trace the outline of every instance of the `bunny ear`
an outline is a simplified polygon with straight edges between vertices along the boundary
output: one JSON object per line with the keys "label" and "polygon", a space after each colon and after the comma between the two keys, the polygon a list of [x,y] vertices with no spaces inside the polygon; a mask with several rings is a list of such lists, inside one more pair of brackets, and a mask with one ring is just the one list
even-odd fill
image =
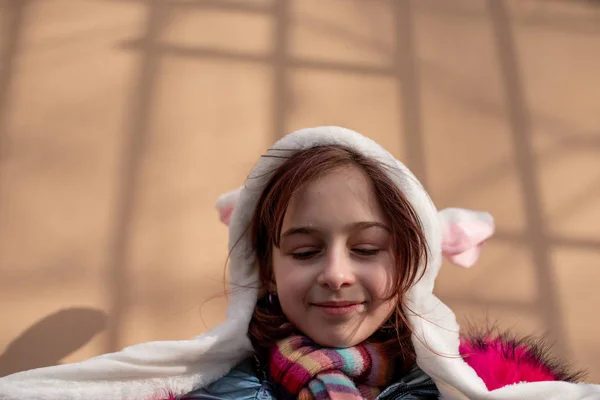
{"label": "bunny ear", "polygon": [[476,262],[480,255],[482,247],[486,240],[492,236],[495,228],[493,217],[488,213],[456,208],[449,208],[441,211],[438,214],[442,230],[442,254],[451,262],[456,265],[468,268],[472,267]]}
{"label": "bunny ear", "polygon": [[240,188],[222,195],[218,198],[215,205],[219,213],[220,219],[221,222],[228,226],[230,221],[231,216],[239,198],[242,188]]}

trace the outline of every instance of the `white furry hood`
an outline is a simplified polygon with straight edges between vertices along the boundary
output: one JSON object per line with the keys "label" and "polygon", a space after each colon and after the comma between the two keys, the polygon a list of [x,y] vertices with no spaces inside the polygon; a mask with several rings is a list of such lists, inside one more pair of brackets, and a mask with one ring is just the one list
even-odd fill
{"label": "white furry hood", "polygon": [[[492,234],[493,222],[489,214],[450,209],[439,213],[420,183],[404,165],[373,141],[355,132],[340,127],[319,127],[294,132],[274,144],[268,153],[277,154],[328,144],[344,145],[389,166],[390,176],[405,194],[421,219],[430,250],[429,264],[425,266],[425,276],[406,294],[412,313],[406,313],[414,332],[413,340],[419,366],[434,379],[445,400],[480,399],[501,400],[557,399],[566,400],[600,399],[600,386],[558,382],[524,383],[489,392],[483,382],[459,355],[459,329],[454,313],[433,294],[434,283],[442,262],[442,252],[457,264],[470,267],[478,257],[480,243]],[[228,372],[235,365],[252,354],[252,347],[246,333],[258,295],[255,289],[233,290],[228,308],[226,321],[208,332],[190,340],[150,342],[129,347],[119,352],[96,357],[83,362],[28,371],[0,378],[0,399],[13,400],[29,399],[46,400],[84,399],[89,400],[142,400],[159,398],[170,391],[177,396],[213,382]],[[221,198],[218,203],[222,221],[229,224],[230,274],[230,282],[237,287],[251,287],[258,279],[252,248],[245,231],[270,172],[283,162],[282,158],[262,157],[242,188]]]}

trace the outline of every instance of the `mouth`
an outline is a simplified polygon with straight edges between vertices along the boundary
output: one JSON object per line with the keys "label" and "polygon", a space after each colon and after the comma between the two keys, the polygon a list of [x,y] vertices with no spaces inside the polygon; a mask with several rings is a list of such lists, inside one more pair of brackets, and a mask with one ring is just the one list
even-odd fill
{"label": "mouth", "polygon": [[325,302],[313,303],[312,305],[319,307],[347,307],[362,304],[365,302],[355,301],[328,301],[330,302]]}
{"label": "mouth", "polygon": [[327,315],[336,316],[345,315],[355,313],[361,310],[364,306],[365,302],[349,301],[335,301],[331,302],[312,303],[311,305],[323,313]]}

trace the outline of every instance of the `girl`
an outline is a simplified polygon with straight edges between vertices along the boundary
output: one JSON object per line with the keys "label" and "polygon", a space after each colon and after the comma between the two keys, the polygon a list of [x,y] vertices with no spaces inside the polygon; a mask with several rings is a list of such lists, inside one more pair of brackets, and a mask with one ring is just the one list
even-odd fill
{"label": "girl", "polygon": [[453,209],[438,212],[425,191],[408,169],[377,144],[355,132],[334,126],[297,131],[280,140],[262,157],[242,188],[221,198],[217,204],[223,221],[230,226],[230,297],[226,321],[205,334],[188,341],[144,343],[79,363],[24,372],[0,379],[0,399],[190,399],[554,399],[600,399],[600,386],[568,382],[577,378],[541,360],[534,345],[498,337],[459,338],[457,323],[453,312],[431,292],[444,255],[457,265],[471,266],[478,257],[482,243],[493,233],[493,223],[489,214]]}

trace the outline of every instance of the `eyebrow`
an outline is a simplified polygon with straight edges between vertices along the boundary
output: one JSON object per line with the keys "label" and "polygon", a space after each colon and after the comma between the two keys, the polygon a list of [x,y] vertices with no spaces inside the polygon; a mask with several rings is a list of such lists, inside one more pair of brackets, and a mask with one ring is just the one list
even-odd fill
{"label": "eyebrow", "polygon": [[[349,232],[368,229],[368,228],[377,227],[387,231],[387,232],[391,232],[391,229],[386,225],[380,222],[372,221],[361,221],[350,224],[344,229]],[[293,227],[285,231],[281,236],[282,238],[291,236],[296,235],[308,235],[320,233],[318,229],[308,226],[299,226],[297,227]]]}

